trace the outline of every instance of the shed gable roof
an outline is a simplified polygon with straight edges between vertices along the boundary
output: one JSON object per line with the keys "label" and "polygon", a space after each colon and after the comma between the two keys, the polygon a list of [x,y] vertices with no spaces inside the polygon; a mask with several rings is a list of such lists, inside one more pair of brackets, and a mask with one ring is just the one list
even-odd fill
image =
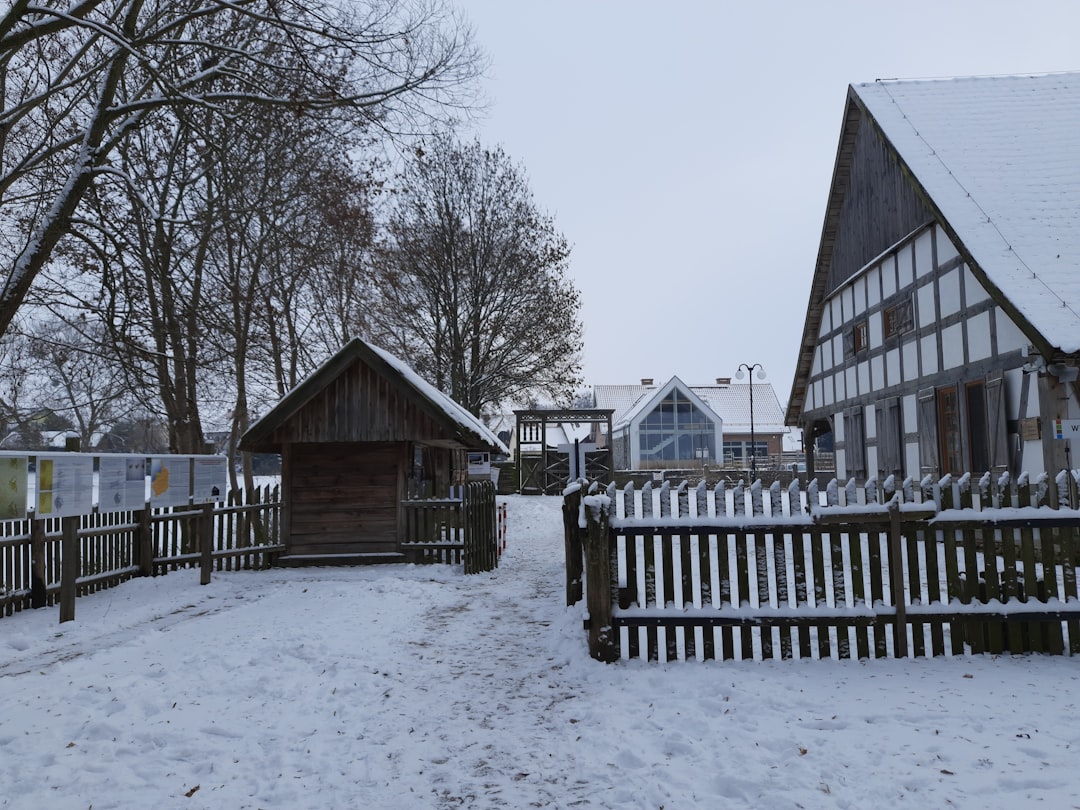
{"label": "shed gable roof", "polygon": [[438,440],[443,443],[469,449],[483,449],[507,454],[506,446],[481,422],[457,403],[421,378],[405,363],[387,351],[375,347],[357,338],[351,341],[302,382],[289,392],[264,416],[251,426],[241,439],[241,450],[272,451],[279,449],[280,442],[274,435],[318,397],[325,394],[351,368],[360,362],[385,381],[389,387],[422,411],[441,432]]}

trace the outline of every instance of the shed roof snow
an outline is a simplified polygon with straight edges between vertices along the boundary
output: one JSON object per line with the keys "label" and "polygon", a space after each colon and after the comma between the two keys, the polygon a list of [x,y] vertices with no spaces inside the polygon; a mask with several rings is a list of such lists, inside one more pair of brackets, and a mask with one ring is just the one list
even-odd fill
{"label": "shed roof snow", "polygon": [[304,380],[284,396],[274,408],[249,428],[239,443],[243,449],[261,449],[276,427],[282,424],[327,387],[330,382],[352,364],[360,360],[379,370],[382,375],[391,379],[423,404],[427,410],[451,431],[461,445],[473,449],[486,449],[505,454],[509,452],[496,435],[466,409],[423,379],[407,364],[389,352],[356,338],[351,341]]}

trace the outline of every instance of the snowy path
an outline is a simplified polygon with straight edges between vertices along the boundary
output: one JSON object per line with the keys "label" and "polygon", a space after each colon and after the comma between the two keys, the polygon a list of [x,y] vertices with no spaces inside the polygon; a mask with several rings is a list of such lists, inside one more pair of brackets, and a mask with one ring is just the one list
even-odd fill
{"label": "snowy path", "polygon": [[1080,806],[1077,660],[1045,657],[852,662],[810,661],[597,664],[588,658],[580,608],[564,608],[561,524],[557,498],[510,498],[510,546],[498,571],[470,577],[446,566],[218,573],[210,586],[199,587],[197,571],[140,581],[78,600],[77,621],[60,626],[54,608],[0,619],[0,808],[188,808],[619,808],[811,808],[920,807],[1008,808]]}

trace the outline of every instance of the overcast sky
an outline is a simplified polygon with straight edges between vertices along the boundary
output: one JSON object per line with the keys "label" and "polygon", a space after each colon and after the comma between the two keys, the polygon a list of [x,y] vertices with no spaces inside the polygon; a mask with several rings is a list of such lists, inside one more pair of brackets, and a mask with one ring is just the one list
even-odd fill
{"label": "overcast sky", "polygon": [[587,384],[635,383],[643,376],[699,384],[734,374],[740,363],[762,364],[782,403],[790,393],[848,84],[883,78],[919,78],[1080,70],[1080,3],[1075,0],[948,0],[773,2],[563,0],[523,3],[500,0],[457,0],[491,62],[486,87],[490,107],[476,125],[481,142],[502,147],[526,169],[538,205],[552,216],[573,247],[570,274],[583,295]]}

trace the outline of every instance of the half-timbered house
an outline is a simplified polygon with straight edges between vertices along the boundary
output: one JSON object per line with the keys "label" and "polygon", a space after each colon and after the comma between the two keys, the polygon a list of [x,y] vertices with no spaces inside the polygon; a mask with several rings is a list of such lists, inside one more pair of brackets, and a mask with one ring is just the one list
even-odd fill
{"label": "half-timbered house", "polygon": [[1076,465],[1056,427],[1080,416],[1077,380],[1080,348],[1080,73],[919,81],[878,81],[849,88],[794,382],[786,415],[787,424],[801,426],[809,451],[816,440],[835,445],[837,472],[857,478],[898,474],[914,476],[1012,471],[1051,472]]}

